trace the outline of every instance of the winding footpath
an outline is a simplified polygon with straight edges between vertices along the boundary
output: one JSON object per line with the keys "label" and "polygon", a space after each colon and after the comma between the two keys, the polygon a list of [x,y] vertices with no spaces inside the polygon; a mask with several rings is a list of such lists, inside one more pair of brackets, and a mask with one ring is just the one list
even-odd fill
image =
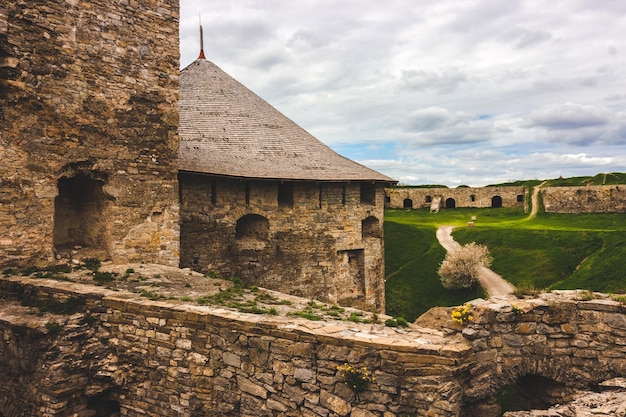
{"label": "winding footpath", "polygon": [[[514,293],[515,287],[496,273],[490,269],[482,266],[479,271],[478,280],[490,297],[500,296],[504,296]],[[460,244],[453,239],[451,235],[454,226],[442,226],[437,229],[436,235],[439,242],[448,252],[452,252],[460,248]]]}
{"label": "winding footpath", "polygon": [[[480,267],[478,280],[490,297],[501,296],[505,296],[513,293],[515,289],[513,285],[504,279],[498,274],[486,267]],[[436,232],[436,236],[441,246],[449,252],[455,251],[460,248],[460,244],[453,239],[451,235],[454,226],[440,226]],[[537,215],[538,205],[538,194],[544,182],[534,188],[531,200],[531,210],[529,218],[533,218]]]}

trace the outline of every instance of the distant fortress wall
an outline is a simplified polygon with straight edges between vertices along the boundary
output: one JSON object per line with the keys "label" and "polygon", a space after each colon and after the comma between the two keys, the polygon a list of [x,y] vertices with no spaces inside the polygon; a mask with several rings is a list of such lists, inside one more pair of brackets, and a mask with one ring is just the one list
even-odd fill
{"label": "distant fortress wall", "polygon": [[553,187],[542,188],[541,193],[544,208],[546,212],[561,213],[577,213],[626,212],[626,185],[612,185],[608,186]]}
{"label": "distant fortress wall", "polygon": [[443,208],[468,207],[482,208],[497,207],[525,207],[527,188],[522,186],[497,186],[474,188],[470,187],[454,188],[430,188],[396,187],[386,189],[385,208],[411,208],[415,209],[428,208],[434,209]]}

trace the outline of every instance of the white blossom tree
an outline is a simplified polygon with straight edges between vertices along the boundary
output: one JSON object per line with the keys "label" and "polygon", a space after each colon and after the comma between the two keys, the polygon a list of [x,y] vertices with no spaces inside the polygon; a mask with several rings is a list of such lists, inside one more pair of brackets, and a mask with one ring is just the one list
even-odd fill
{"label": "white blossom tree", "polygon": [[477,281],[480,267],[490,267],[492,260],[488,248],[485,246],[473,242],[462,246],[458,249],[447,253],[445,258],[439,267],[438,272],[443,286],[448,289],[471,288]]}

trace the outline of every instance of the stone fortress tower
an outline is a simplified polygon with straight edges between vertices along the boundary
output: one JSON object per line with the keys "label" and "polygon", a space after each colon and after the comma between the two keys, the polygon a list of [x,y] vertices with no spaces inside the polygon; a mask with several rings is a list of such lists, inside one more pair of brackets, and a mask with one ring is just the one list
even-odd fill
{"label": "stone fortress tower", "polygon": [[179,0],[88,1],[72,0],[27,1],[23,0],[0,0],[0,267],[17,266],[72,257],[90,256],[119,261],[139,261],[178,265],[179,251],[178,188],[177,184],[179,47],[178,40]]}
{"label": "stone fortress tower", "polygon": [[249,284],[307,297],[380,312],[384,311],[384,243],[383,239],[384,187],[396,181],[359,164],[340,156],[205,58],[202,52],[200,58],[181,71],[179,178],[181,193],[181,266],[240,278]]}

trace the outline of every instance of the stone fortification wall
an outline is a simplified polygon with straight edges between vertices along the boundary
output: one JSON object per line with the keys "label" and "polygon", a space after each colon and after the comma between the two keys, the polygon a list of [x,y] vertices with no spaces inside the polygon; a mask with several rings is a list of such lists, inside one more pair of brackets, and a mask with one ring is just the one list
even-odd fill
{"label": "stone fortification wall", "polygon": [[0,122],[0,264],[5,266],[52,259],[54,255],[66,257],[78,249],[90,249],[93,255],[122,260],[130,259],[178,264],[177,150],[179,46],[178,41],[178,0],[98,1],[52,0],[48,1],[0,0]]}
{"label": "stone fortification wall", "polygon": [[[626,355],[622,342],[626,337],[626,318],[622,304],[597,294],[598,299],[582,299],[577,292],[566,292],[518,302],[509,300],[477,301],[473,303],[474,322],[464,326],[449,322],[450,309],[440,309],[437,328],[419,325],[428,314],[406,329],[397,330],[379,325],[340,322],[314,322],[288,316],[252,315],[216,308],[187,305],[179,301],[150,301],[133,294],[69,283],[20,278],[0,281],[0,294],[6,299],[0,310],[0,328],[4,342],[0,347],[4,381],[0,391],[0,410],[6,417],[86,415],[96,402],[117,408],[122,416],[193,416],[216,415],[251,416],[392,416],[396,415],[486,417],[499,415],[493,404],[494,391],[524,375],[539,375],[571,387],[588,387],[607,379],[626,375]],[[74,314],[44,319],[66,323],[57,335],[42,326],[42,318],[25,312],[10,298],[47,300],[51,297],[74,301]],[[365,392],[356,394],[338,379],[337,366],[347,363],[366,367],[376,378]]]}
{"label": "stone fortification wall", "polygon": [[592,186],[570,187],[547,187],[541,189],[541,196],[543,201],[543,205],[546,212],[565,213],[590,213],[613,212],[621,213],[626,212],[626,185],[612,185],[610,186]]}
{"label": "stone fortification wall", "polygon": [[417,209],[432,208],[434,202],[439,208],[472,207],[482,208],[495,207],[525,207],[527,187],[511,186],[501,186],[499,187],[487,187],[473,188],[469,187],[449,188],[428,188],[398,187],[386,188],[386,207],[399,209],[404,208],[413,208]]}
{"label": "stone fortification wall", "polygon": [[298,181],[280,184],[275,181],[229,179],[180,173],[181,199],[181,265],[205,273],[214,272],[226,277],[238,277],[250,284],[287,293],[380,312],[385,311],[383,229],[384,194],[382,185],[352,183],[321,183]]}

